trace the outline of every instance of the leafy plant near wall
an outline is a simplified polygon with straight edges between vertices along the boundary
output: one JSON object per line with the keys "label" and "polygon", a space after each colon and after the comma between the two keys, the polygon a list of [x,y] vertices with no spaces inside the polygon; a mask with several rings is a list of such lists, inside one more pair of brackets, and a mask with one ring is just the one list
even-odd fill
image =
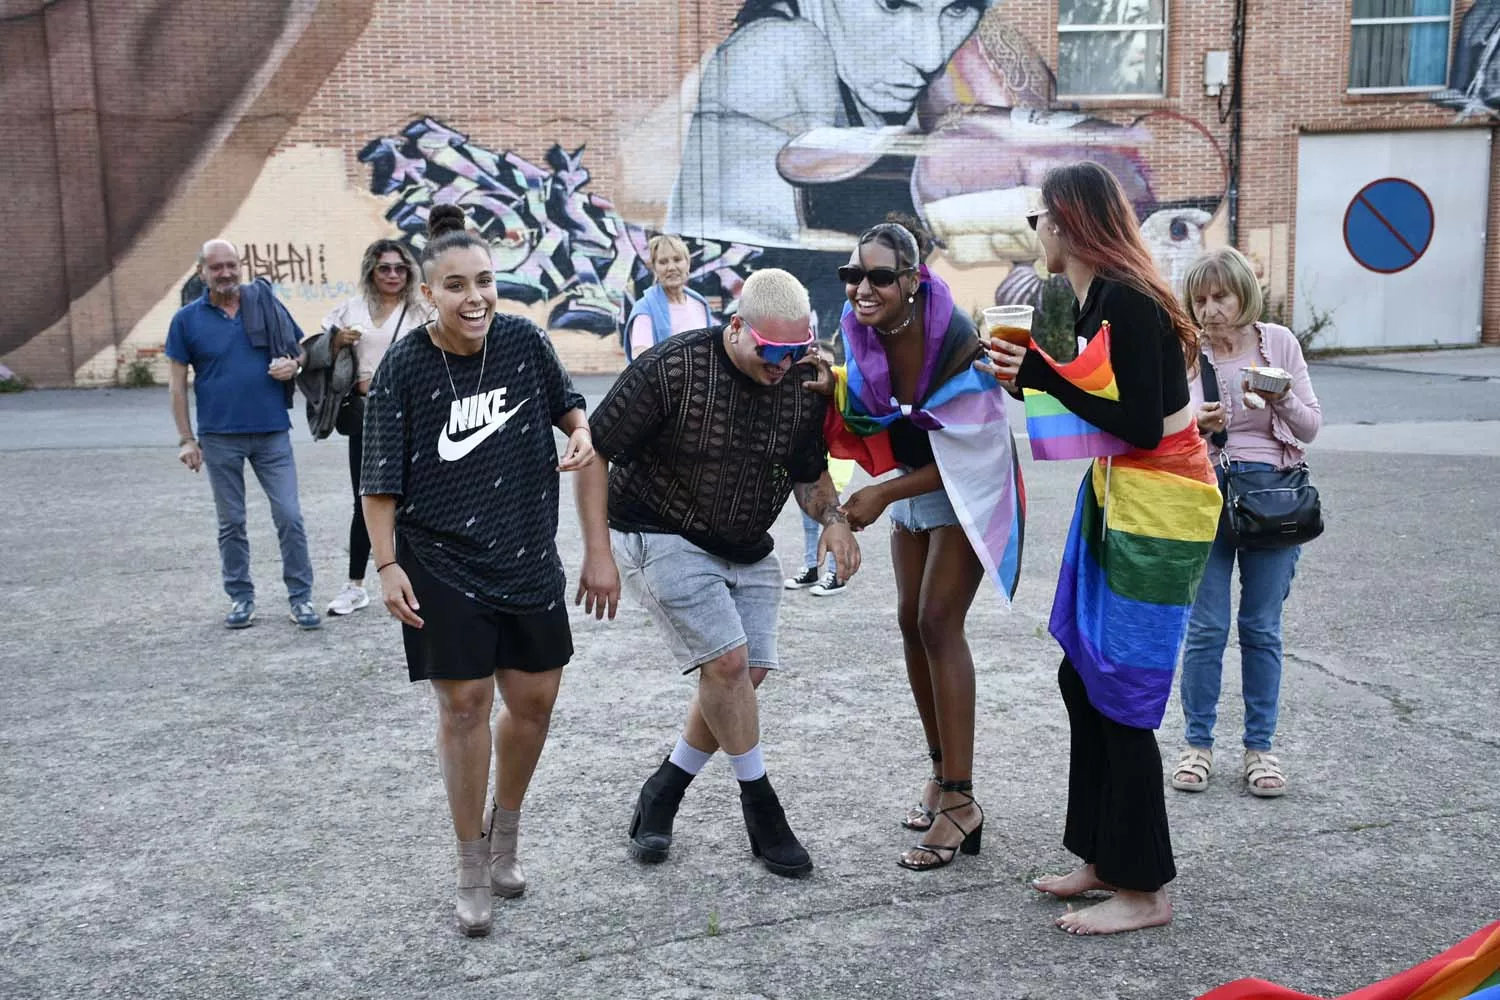
{"label": "leafy plant near wall", "polygon": [[1332,326],[1333,320],[1332,313],[1320,310],[1310,302],[1308,306],[1310,321],[1304,328],[1299,329],[1293,326],[1290,319],[1287,315],[1284,302],[1271,303],[1267,298],[1259,320],[1264,323],[1271,323],[1287,327],[1297,338],[1304,353],[1311,350],[1315,341],[1323,331]]}
{"label": "leafy plant near wall", "polygon": [[122,353],[118,361],[123,367],[123,372],[119,375],[121,386],[128,388],[144,388],[158,385],[154,372],[153,359],[162,351],[158,348],[138,348],[134,360],[128,361]]}
{"label": "leafy plant near wall", "polygon": [[156,385],[156,380],[150,362],[143,359],[138,359],[128,364],[123,377],[123,385],[128,388],[144,388]]}
{"label": "leafy plant near wall", "polygon": [[[1074,328],[1074,307],[1076,298],[1065,276],[1057,275],[1043,282],[1040,303],[1033,317],[1032,332],[1034,341],[1055,360],[1061,363],[1075,359],[1077,352],[1077,343]],[[977,330],[983,328],[983,309],[975,308],[970,315]]]}
{"label": "leafy plant near wall", "polygon": [[1033,323],[1033,338],[1055,361],[1064,362],[1074,359],[1077,353],[1077,341],[1074,326],[1074,307],[1076,300],[1073,289],[1064,275],[1054,275],[1043,283],[1040,307]]}
{"label": "leafy plant near wall", "polygon": [[29,387],[27,381],[4,366],[0,364],[0,394],[7,393],[18,393]]}

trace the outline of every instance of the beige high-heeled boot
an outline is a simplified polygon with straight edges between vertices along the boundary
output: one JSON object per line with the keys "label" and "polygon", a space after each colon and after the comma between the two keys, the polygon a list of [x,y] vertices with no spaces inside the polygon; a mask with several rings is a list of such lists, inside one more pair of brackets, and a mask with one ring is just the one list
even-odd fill
{"label": "beige high-heeled boot", "polygon": [[488,838],[480,838],[475,841],[458,841],[459,865],[455,911],[460,931],[466,936],[475,937],[489,935],[492,923],[492,908],[490,890],[490,852]]}
{"label": "beige high-heeled boot", "polygon": [[518,859],[518,845],[520,810],[507,810],[492,802],[486,824],[488,832],[491,888],[494,894],[506,898],[516,898],[524,893],[526,886],[524,874]]}

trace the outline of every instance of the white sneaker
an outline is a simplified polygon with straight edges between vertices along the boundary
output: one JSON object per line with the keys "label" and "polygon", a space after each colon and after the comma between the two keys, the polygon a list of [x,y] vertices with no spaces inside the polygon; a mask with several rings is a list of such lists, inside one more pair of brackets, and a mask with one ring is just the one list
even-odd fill
{"label": "white sneaker", "polygon": [[370,602],[368,594],[365,588],[350,583],[330,602],[327,610],[330,615],[346,615],[368,606]]}
{"label": "white sneaker", "polygon": [[809,592],[812,596],[821,597],[837,596],[846,592],[847,582],[839,579],[834,571],[829,571],[821,581],[811,587]]}

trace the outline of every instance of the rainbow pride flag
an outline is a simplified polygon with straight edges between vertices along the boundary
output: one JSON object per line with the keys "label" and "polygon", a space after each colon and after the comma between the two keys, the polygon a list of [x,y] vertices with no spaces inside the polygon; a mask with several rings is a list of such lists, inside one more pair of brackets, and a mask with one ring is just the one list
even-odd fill
{"label": "rainbow pride flag", "polygon": [[[1500,921],[1496,921],[1433,959],[1395,976],[1342,996],[1339,1000],[1493,1000],[1500,1000]],[[1259,979],[1243,979],[1222,986],[1201,996],[1198,1000],[1321,1000]]]}
{"label": "rainbow pride flag", "polygon": [[1195,425],[1165,438],[1158,447],[1095,460],[1081,485],[1059,577],[1049,628],[1083,679],[1091,702],[1105,716],[1130,727],[1153,729],[1160,727],[1194,597],[1217,530],[1222,502],[1213,469]]}
{"label": "rainbow pride flag", "polygon": [[[1064,460],[1122,455],[1132,447],[1120,438],[1101,430],[1070,411],[1056,398],[1041,390],[1025,389],[1023,393],[1027,430],[1033,458],[1037,460]],[[1065,379],[1091,395],[1114,401],[1119,400],[1119,392],[1110,358],[1110,323],[1105,321],[1081,353],[1073,361],[1060,365],[1033,341],[1030,348],[1040,352],[1049,364]]]}

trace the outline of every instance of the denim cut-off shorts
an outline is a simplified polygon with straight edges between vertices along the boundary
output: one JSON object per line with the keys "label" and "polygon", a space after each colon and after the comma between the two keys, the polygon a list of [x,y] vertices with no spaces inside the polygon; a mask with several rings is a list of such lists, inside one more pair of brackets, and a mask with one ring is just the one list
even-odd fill
{"label": "denim cut-off shorts", "polygon": [[741,646],[746,646],[750,668],[778,668],[776,637],[779,607],[783,592],[783,574],[774,552],[754,564],[738,564],[714,555],[678,535],[610,531],[612,548],[626,592],[648,610],[684,674]]}
{"label": "denim cut-off shorts", "polygon": [[887,512],[893,525],[913,533],[928,532],[941,527],[960,525],[960,520],[945,490],[938,490],[893,502]]}

